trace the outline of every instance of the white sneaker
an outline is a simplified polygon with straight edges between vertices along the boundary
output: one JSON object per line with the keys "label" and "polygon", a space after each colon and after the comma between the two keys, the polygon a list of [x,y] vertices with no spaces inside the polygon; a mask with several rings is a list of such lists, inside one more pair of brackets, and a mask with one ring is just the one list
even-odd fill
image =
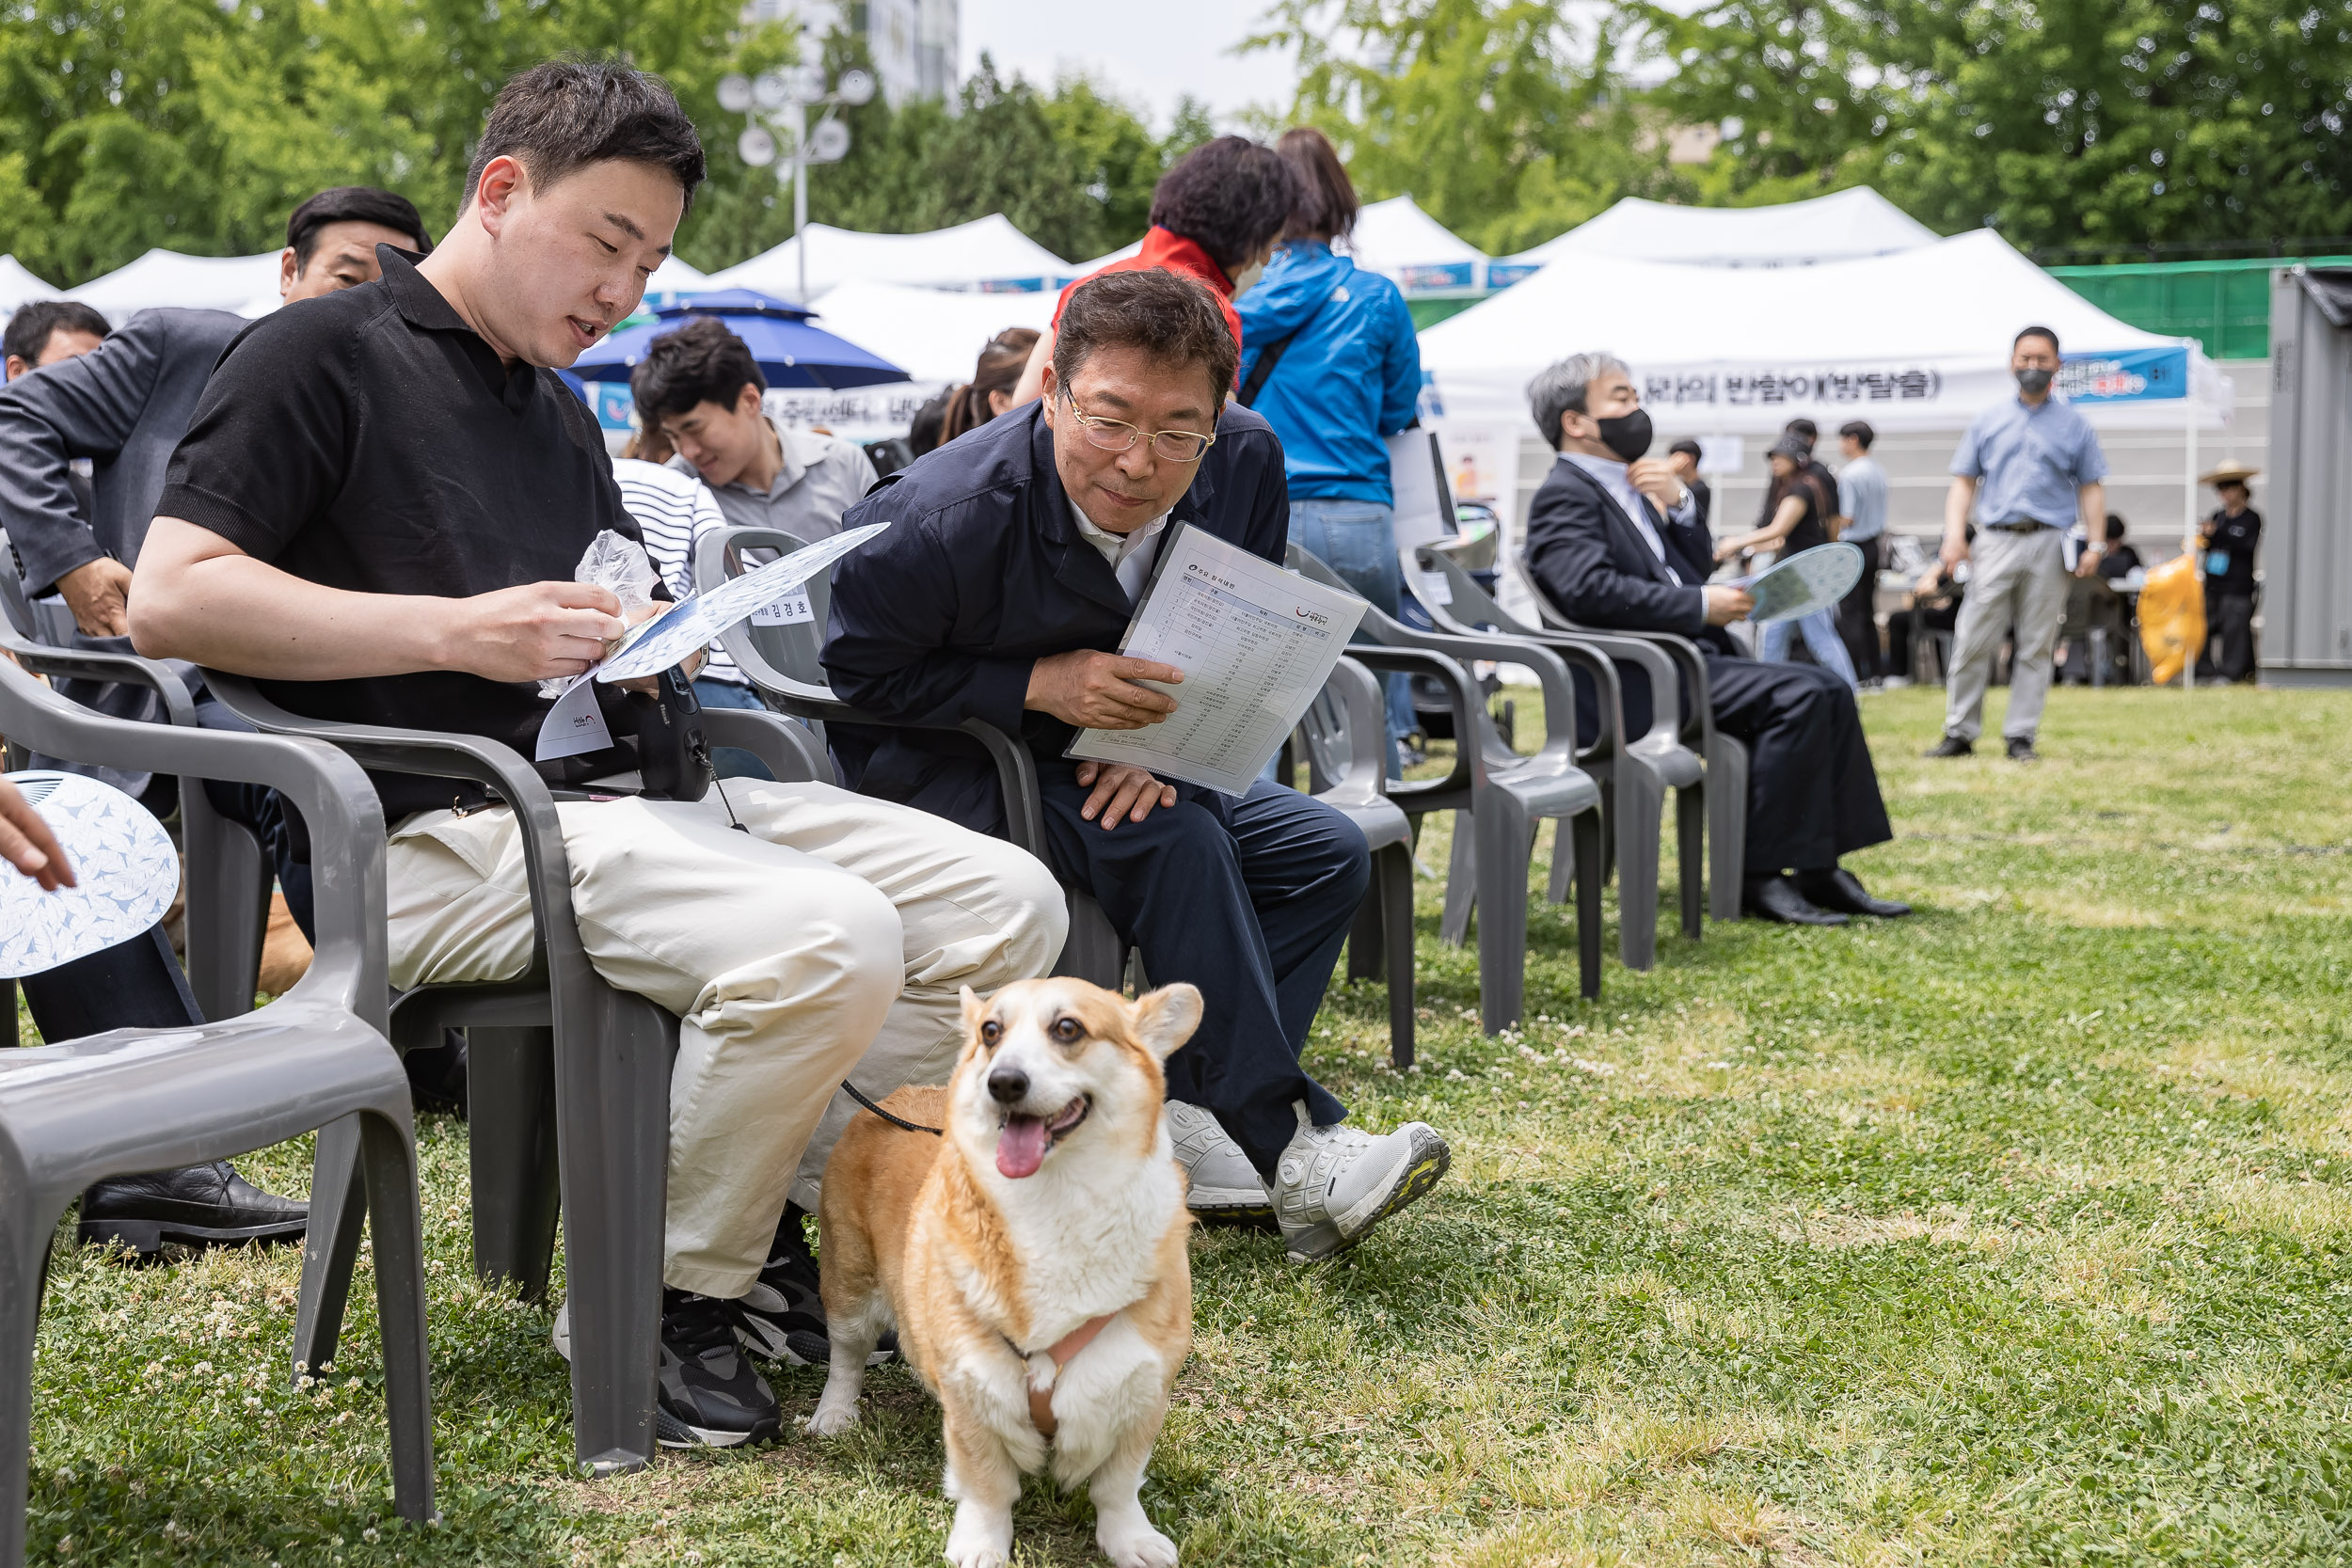
{"label": "white sneaker", "polygon": [[1177,1161],[1187,1174],[1187,1206],[1193,1212],[1222,1217],[1267,1217],[1273,1213],[1272,1202],[1257,1170],[1211,1113],[1196,1105],[1170,1100],[1165,1103],[1164,1117]]}
{"label": "white sneaker", "polygon": [[1330,1258],[1359,1243],[1376,1223],[1429,1192],[1449,1167],[1450,1150],[1444,1140],[1428,1125],[1413,1121],[1377,1138],[1344,1123],[1325,1127],[1312,1127],[1303,1102],[1295,1102],[1300,1127],[1279,1160],[1271,1196],[1291,1262],[1310,1262]]}

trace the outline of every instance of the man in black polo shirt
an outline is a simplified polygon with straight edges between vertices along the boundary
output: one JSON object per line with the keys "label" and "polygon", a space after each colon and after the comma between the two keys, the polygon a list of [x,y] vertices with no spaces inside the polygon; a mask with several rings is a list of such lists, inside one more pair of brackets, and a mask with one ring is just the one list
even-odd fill
{"label": "man in black polo shirt", "polygon": [[[131,630],[141,650],[252,674],[285,706],[315,716],[473,733],[531,752],[548,707],[531,682],[585,672],[624,626],[612,594],[568,579],[600,529],[635,538],[593,419],[549,367],[565,366],[636,308],[705,169],[692,127],[660,81],[611,63],[553,63],[510,81],[491,112],[455,227],[423,263],[382,248],[383,279],[258,323],[229,350],[177,454],[135,576]],[[1065,934],[1061,893],[1042,866],[1018,850],[933,817],[821,785],[730,783],[700,803],[628,800],[559,805],[582,943],[602,976],[681,1016],[673,1088],[659,1433],[664,1444],[728,1446],[776,1434],[778,1405],[738,1345],[784,1349],[780,1218],[818,1124],[846,1073],[870,1093],[945,1077],[961,1038],[959,987],[985,990],[1048,967]],[[521,972],[532,937],[513,814],[452,782],[379,774],[388,823],[389,952],[395,985],[488,979]],[[574,780],[634,766],[632,752],[613,747],[542,768]]]}

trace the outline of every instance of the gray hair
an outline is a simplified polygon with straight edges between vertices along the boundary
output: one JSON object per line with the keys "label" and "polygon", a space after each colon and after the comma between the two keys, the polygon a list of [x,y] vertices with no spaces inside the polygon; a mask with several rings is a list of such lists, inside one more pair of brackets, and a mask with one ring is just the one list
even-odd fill
{"label": "gray hair", "polygon": [[1597,352],[1575,355],[1554,363],[1534,376],[1526,388],[1534,419],[1548,443],[1557,450],[1561,439],[1561,416],[1567,411],[1585,412],[1587,386],[1604,373],[1630,374],[1629,366],[1611,354]]}

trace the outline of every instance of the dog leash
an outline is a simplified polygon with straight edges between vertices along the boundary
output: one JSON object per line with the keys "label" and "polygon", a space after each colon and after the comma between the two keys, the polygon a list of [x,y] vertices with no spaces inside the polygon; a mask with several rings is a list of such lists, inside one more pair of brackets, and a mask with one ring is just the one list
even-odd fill
{"label": "dog leash", "polygon": [[942,1129],[924,1126],[904,1119],[883,1109],[845,1079],[840,1086],[864,1107],[887,1122],[906,1131],[929,1133],[935,1136],[944,1136]]}

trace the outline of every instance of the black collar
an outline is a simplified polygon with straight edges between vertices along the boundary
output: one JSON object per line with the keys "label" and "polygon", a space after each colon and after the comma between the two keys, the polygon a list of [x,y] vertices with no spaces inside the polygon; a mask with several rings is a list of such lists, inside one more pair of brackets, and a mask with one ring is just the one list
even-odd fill
{"label": "black collar", "polygon": [[511,366],[466,322],[443,293],[416,269],[422,257],[386,243],[376,247],[384,285],[404,320],[421,331],[450,334],[457,338],[462,348],[489,390],[513,413],[521,413],[534,394],[539,381],[533,366],[518,361]]}

